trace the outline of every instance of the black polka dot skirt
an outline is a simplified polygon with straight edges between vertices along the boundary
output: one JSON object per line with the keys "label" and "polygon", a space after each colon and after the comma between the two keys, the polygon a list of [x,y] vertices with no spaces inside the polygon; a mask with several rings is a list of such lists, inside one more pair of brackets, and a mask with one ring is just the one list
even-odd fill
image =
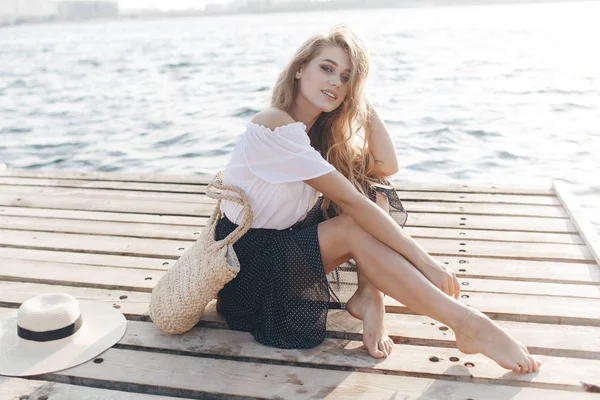
{"label": "black polka dot skirt", "polygon": [[[329,274],[325,274],[317,233],[318,223],[325,221],[320,208],[324,197],[320,197],[304,219],[286,230],[252,228],[232,245],[240,262],[240,273],[218,293],[217,310],[225,319],[231,329],[250,332],[258,342],[270,346],[287,349],[294,348],[309,348],[319,345],[325,339],[327,310],[344,308],[346,302],[357,288],[356,266],[352,260],[341,265]],[[408,216],[393,188],[377,188],[369,192],[369,199],[376,201],[376,191],[384,193],[388,198],[390,205],[390,215],[403,228]],[[238,226],[224,216],[217,224],[215,240],[222,240]],[[328,211],[330,217],[335,217],[335,212],[331,206]]]}

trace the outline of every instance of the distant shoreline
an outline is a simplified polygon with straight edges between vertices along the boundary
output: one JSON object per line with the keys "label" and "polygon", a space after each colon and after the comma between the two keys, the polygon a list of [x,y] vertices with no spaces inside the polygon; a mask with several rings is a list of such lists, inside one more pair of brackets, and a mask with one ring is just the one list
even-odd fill
{"label": "distant shoreline", "polygon": [[515,0],[409,0],[400,2],[393,0],[374,0],[367,3],[363,0],[352,1],[333,1],[318,3],[307,3],[303,4],[274,6],[270,8],[211,11],[193,9],[135,14],[135,10],[130,14],[125,13],[115,18],[100,18],[69,20],[59,20],[54,17],[50,17],[42,19],[18,19],[12,23],[0,21],[0,27],[13,27],[27,25],[37,25],[71,23],[78,23],[94,21],[146,20],[182,18],[210,17],[236,15],[252,15],[286,13],[298,13],[320,11],[369,10],[378,9],[419,8],[431,8],[461,6],[473,6],[546,3],[590,2],[599,0],[533,0],[527,1]]}

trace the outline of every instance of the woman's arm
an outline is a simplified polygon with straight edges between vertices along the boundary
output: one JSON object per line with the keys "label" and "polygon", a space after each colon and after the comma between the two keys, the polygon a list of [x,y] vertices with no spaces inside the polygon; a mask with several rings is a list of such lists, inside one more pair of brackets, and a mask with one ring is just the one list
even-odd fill
{"label": "woman's arm", "polygon": [[380,117],[372,104],[368,102],[369,116],[365,129],[370,134],[367,141],[370,151],[374,158],[374,168],[371,173],[378,177],[390,176],[396,173],[399,169],[397,156],[395,147],[386,126],[384,122]]}
{"label": "woman's arm", "polygon": [[364,229],[376,238],[401,254],[421,271],[435,265],[436,261],[395,222],[391,216],[361,193],[338,171],[333,171],[320,177],[304,181],[309,185],[325,195],[342,208],[343,212],[349,215]]}
{"label": "woman's arm", "polygon": [[340,172],[336,170],[316,178],[303,181],[325,195],[342,208],[343,212],[351,216],[358,225],[382,242],[402,255],[418,269],[436,286],[449,295],[457,296],[460,291],[459,285],[454,273],[450,271],[439,262],[434,259],[409,235],[394,221],[392,217],[356,189]]}

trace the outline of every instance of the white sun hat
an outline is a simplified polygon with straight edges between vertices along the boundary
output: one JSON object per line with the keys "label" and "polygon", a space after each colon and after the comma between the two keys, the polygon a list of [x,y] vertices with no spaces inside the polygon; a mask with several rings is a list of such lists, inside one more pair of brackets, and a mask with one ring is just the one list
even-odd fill
{"label": "white sun hat", "polygon": [[0,375],[11,376],[29,376],[58,371],[78,365],[93,358],[118,342],[125,334],[127,323],[122,313],[103,303],[83,302],[79,303],[74,297],[63,293],[49,293],[34,297],[26,301],[7,318],[0,319]]}

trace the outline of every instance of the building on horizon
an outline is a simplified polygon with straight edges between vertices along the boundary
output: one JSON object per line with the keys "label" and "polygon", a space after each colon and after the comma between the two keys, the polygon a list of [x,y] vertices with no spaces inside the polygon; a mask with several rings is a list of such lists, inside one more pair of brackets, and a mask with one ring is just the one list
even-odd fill
{"label": "building on horizon", "polygon": [[60,1],[56,3],[56,15],[59,20],[81,20],[101,18],[117,18],[119,15],[119,10],[118,3],[113,1],[106,1],[102,0],[100,1]]}
{"label": "building on horizon", "polygon": [[53,17],[56,12],[56,8],[54,2],[47,0],[0,0],[0,22],[5,21],[10,21],[20,19],[43,19]]}

